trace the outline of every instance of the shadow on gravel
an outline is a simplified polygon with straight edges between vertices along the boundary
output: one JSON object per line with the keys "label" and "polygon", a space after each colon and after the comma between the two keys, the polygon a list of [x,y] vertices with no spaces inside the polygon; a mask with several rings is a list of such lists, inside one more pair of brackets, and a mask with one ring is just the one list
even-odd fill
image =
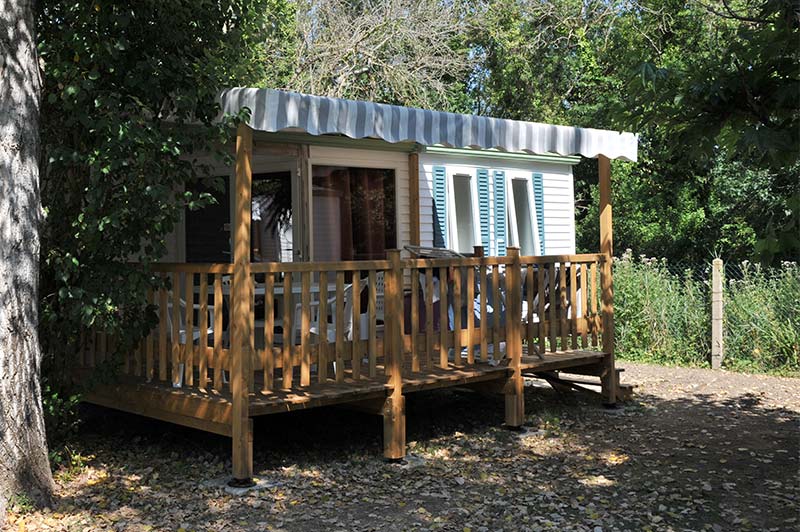
{"label": "shadow on gravel", "polygon": [[[642,394],[619,410],[602,410],[596,397],[578,392],[561,393],[539,387],[526,390],[526,405],[531,433],[524,437],[502,429],[503,399],[464,391],[444,390],[410,395],[407,401],[407,436],[411,451],[426,455],[428,462],[411,471],[381,463],[381,418],[337,408],[324,408],[255,419],[255,467],[260,477],[274,480],[282,488],[228,502],[224,515],[209,499],[223,497],[221,490],[191,488],[230,472],[228,439],[107,409],[87,408],[89,419],[78,438],[83,453],[96,455],[92,465],[108,468],[107,481],[83,488],[62,502],[91,513],[107,513],[124,505],[138,519],[155,527],[177,528],[184,520],[197,526],[222,518],[246,529],[278,513],[289,520],[285,530],[324,530],[302,520],[330,496],[348,498],[340,512],[350,512],[354,530],[382,530],[381,519],[393,519],[404,528],[429,525],[434,515],[444,516],[460,530],[481,516],[489,530],[515,523],[511,529],[522,529],[539,514],[560,528],[571,526],[592,528],[596,514],[606,526],[639,529],[702,529],[706,524],[718,529],[786,530],[798,526],[800,433],[799,412],[767,405],[761,395],[745,394],[722,399],[700,394],[671,399]],[[473,503],[475,494],[504,493],[502,505],[483,498],[478,512],[458,513]],[[429,514],[398,511],[398,492],[410,509],[425,505]],[[131,482],[148,487],[128,497],[122,496]],[[97,502],[111,490],[116,496],[111,506]],[[299,502],[287,505],[284,490]],[[383,486],[397,486],[395,496]],[[446,497],[429,495],[444,490]]]}

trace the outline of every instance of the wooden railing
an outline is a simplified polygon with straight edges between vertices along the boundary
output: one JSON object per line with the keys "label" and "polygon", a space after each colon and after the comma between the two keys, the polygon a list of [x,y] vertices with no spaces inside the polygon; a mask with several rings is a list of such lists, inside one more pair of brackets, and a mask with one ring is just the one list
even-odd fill
{"label": "wooden railing", "polygon": [[[270,393],[277,390],[299,390],[320,384],[355,382],[366,379],[388,382],[395,366],[403,377],[419,372],[446,371],[483,363],[507,363],[516,334],[526,356],[541,356],[552,351],[599,348],[602,337],[600,280],[606,258],[602,254],[520,257],[512,250],[509,256],[423,259],[400,259],[399,252],[390,252],[390,260],[322,263],[252,263],[249,308],[251,365],[248,387],[251,393]],[[122,373],[148,381],[217,393],[230,392],[232,312],[232,264],[156,264],[152,269],[164,278],[166,288],[147,295],[158,310],[159,323],[137,349],[123,358]],[[88,334],[81,352],[82,365],[93,367],[104,360],[114,343],[103,334]],[[390,355],[402,352],[396,360]]]}
{"label": "wooden railing", "polygon": [[[260,263],[252,265],[254,296],[251,306],[251,322],[254,326],[254,368],[261,381],[260,387],[265,393],[276,388],[285,389],[310,386],[314,383],[342,382],[346,379],[357,381],[363,378],[386,377],[385,350],[386,313],[385,308],[389,261],[376,261],[313,263]],[[253,310],[263,302],[263,320]]]}
{"label": "wooden railing", "polygon": [[602,273],[601,264],[606,260],[602,254],[583,254],[579,255],[532,257],[521,257],[523,286],[520,293],[523,299],[523,331],[529,354],[535,352],[541,355],[549,351],[599,348],[602,328],[602,323],[598,309],[601,298],[599,279]]}

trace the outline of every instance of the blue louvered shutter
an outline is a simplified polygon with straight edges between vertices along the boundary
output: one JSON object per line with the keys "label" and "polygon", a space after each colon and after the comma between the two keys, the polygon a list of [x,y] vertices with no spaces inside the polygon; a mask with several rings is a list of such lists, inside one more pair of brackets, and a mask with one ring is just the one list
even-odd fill
{"label": "blue louvered shutter", "polygon": [[505,173],[496,169],[493,174],[494,182],[494,224],[496,248],[496,252],[498,256],[505,256],[508,243],[507,238],[507,218]]}
{"label": "blue louvered shutter", "polygon": [[433,193],[434,207],[433,211],[434,233],[434,237],[433,241],[434,247],[447,248],[447,242],[446,230],[447,222],[447,207],[446,184],[446,169],[442,166],[433,166]]}
{"label": "blue louvered shutter", "polygon": [[540,173],[533,173],[533,183],[534,199],[540,247],[540,254],[545,255],[545,232],[544,228],[545,224],[544,209],[543,175]]}
{"label": "blue louvered shutter", "polygon": [[479,217],[481,241],[485,253],[489,254],[490,236],[490,222],[491,218],[490,213],[489,173],[487,169],[480,167],[477,171],[477,183],[478,195]]}

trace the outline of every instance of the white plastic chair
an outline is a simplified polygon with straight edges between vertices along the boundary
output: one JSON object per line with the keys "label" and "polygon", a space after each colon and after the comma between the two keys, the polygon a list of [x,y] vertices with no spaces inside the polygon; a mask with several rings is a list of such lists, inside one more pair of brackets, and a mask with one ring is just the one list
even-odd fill
{"label": "white plastic chair", "polygon": [[[183,344],[187,344],[187,332],[186,321],[187,304],[183,299],[179,299],[178,343]],[[172,337],[173,327],[173,303],[171,291],[168,297],[166,321],[167,323],[167,338],[169,342],[173,341]],[[213,339],[214,307],[208,305],[208,327],[206,332],[209,339]],[[178,382],[173,383],[173,387],[178,388],[183,386],[184,363],[180,363],[178,370],[179,378]],[[199,342],[201,335],[201,331],[198,322],[197,326],[193,326],[192,337],[192,344]],[[200,312],[200,304],[193,304],[193,311]]]}
{"label": "white plastic chair", "polygon": [[[344,332],[344,337],[347,341],[352,340],[353,319],[352,321],[353,309],[353,291],[352,284],[346,284],[343,292]],[[319,335],[321,329],[320,324],[322,319],[328,320],[328,316],[320,316],[320,301],[312,301],[309,306],[309,330],[312,335]],[[336,339],[336,295],[327,299],[327,307],[331,319],[327,326],[327,341],[332,344]],[[302,319],[302,303],[296,303],[295,308],[294,317],[292,325],[292,340],[295,344],[300,342]],[[367,283],[362,279],[359,289],[361,293],[367,287]]]}

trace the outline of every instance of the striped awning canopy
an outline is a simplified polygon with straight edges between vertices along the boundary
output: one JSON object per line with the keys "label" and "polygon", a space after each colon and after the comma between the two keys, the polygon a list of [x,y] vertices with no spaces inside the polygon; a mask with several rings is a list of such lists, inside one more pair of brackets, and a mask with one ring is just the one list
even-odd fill
{"label": "striped awning canopy", "polygon": [[446,147],[488,149],[536,154],[579,155],[592,158],[602,155],[614,159],[637,160],[637,136],[632,133],[546,124],[427,110],[378,103],[317,96],[271,89],[235,88],[224,91],[221,95],[222,112],[234,114],[245,108],[250,110],[249,124],[253,129],[266,132],[303,131],[312,135],[341,134],[354,139],[369,138],[380,139],[390,143],[413,142],[426,146],[442,145]]}

